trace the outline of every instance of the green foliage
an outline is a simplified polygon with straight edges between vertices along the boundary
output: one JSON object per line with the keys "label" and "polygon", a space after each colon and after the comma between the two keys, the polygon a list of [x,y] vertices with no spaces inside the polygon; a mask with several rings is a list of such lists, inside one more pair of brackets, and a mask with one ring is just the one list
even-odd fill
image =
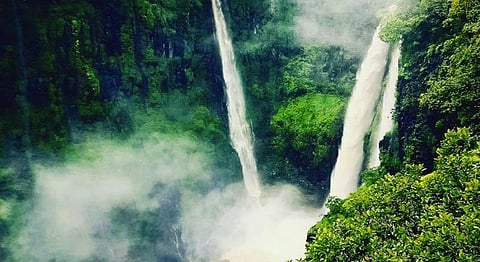
{"label": "green foliage", "polygon": [[283,99],[282,88],[278,87],[282,85],[282,77],[285,65],[294,57],[302,51],[297,41],[293,27],[295,11],[294,1],[288,0],[276,1],[276,11],[272,14],[268,1],[228,1],[231,19],[236,22],[230,23],[233,32],[235,49],[237,55],[238,63],[246,91],[248,107],[256,110],[249,110],[249,114],[253,120],[254,131],[260,139],[266,139],[268,127],[271,117],[279,106]]}
{"label": "green foliage", "polygon": [[[338,142],[342,125],[342,118],[346,102],[346,100],[337,96],[326,94],[311,94],[293,99],[280,108],[276,114],[272,117],[271,126],[273,135],[272,140],[274,151],[278,159],[277,165],[282,169],[282,163],[286,164],[291,163],[294,168],[306,170],[308,175],[312,171],[330,165],[335,152],[335,147],[330,146]],[[311,178],[316,184],[321,175],[315,173],[316,180],[312,176]],[[292,182],[299,177],[292,176]],[[277,174],[281,174],[286,171],[282,171]]]}
{"label": "green foliage", "polygon": [[361,177],[362,184],[367,185],[371,185],[373,184],[387,175],[386,169],[382,166],[374,168],[371,169],[368,169],[362,172]]}
{"label": "green foliage", "polygon": [[381,164],[381,168],[384,169],[387,173],[394,174],[398,173],[403,167],[402,162],[399,156],[399,152],[400,150],[399,145],[398,130],[395,126],[393,132],[388,132],[385,136],[380,142],[380,156],[379,156]]}
{"label": "green foliage", "polygon": [[282,83],[282,87],[287,97],[292,98],[306,94],[317,92],[324,93],[337,94],[343,96],[348,96],[354,84],[356,67],[358,60],[339,47],[331,46],[323,47],[309,47],[305,48],[303,54],[290,61],[285,68]]}
{"label": "green foliage", "polygon": [[[446,133],[442,144],[438,142],[447,129],[462,126],[469,126],[474,133],[478,130],[478,57],[477,53],[478,1],[435,1],[421,1],[416,9],[389,18],[382,31],[382,37],[389,41],[402,40],[402,54],[397,111],[398,133],[391,134],[381,153],[382,165],[378,170],[367,170],[363,175],[364,185],[354,196],[335,206],[334,211],[312,228],[310,234],[312,240],[308,244],[307,260],[347,261],[370,260],[428,260],[443,261],[460,260],[478,260],[480,256],[478,237],[480,220],[479,206],[478,189],[479,144],[468,128]],[[398,171],[399,162],[393,150],[398,147],[403,162],[423,164],[429,169],[426,176],[423,168],[407,165],[403,173],[393,176],[385,173],[384,169],[392,174]]]}
{"label": "green foliage", "polygon": [[[293,116],[288,119],[279,120],[279,111],[291,104],[297,103],[296,98],[306,95],[313,97],[318,93],[331,94],[346,98],[354,84],[357,58],[339,47],[321,46],[302,47],[298,41],[294,31],[294,18],[297,11],[295,0],[276,0],[274,10],[270,10],[270,1],[226,1],[228,8],[223,9],[232,22],[228,23],[232,30],[234,43],[238,61],[246,91],[248,116],[251,120],[255,138],[256,155],[264,181],[274,182],[278,180],[286,180],[311,191],[318,190],[326,186],[326,180],[331,170],[331,163],[336,152],[338,135],[329,144],[319,138],[318,144],[313,144],[317,138],[326,134],[315,135],[314,125],[307,131],[308,115],[312,115],[312,119],[316,119],[317,104],[311,106],[310,112],[306,103],[296,117],[293,107],[283,111]],[[271,124],[278,120],[289,126],[288,131],[277,129]],[[290,137],[294,132],[300,132],[302,137],[297,137],[293,146],[286,134],[278,133],[286,131]],[[295,118],[303,114],[306,119],[296,119],[297,122],[287,123]],[[298,122],[299,128],[294,127]],[[335,129],[338,134],[341,130]]]}
{"label": "green foliage", "polygon": [[307,245],[307,261],[413,260],[480,260],[479,236],[480,214],[479,206],[480,144],[471,135],[467,129],[460,129],[456,132],[448,132],[440,147],[435,172],[422,176],[422,166],[407,166],[402,173],[395,176],[387,175],[375,183],[363,186],[347,200],[330,202],[330,213],[309,231],[310,241]]}
{"label": "green foliage", "polygon": [[[32,153],[34,162],[39,156],[49,161],[66,160],[79,154],[70,144],[73,137],[76,143],[89,139],[81,134],[86,130],[94,130],[125,141],[136,132],[140,137],[147,132],[193,137],[211,145],[207,153],[215,156],[216,165],[226,170],[226,176],[215,178],[220,183],[239,179],[240,175],[236,157],[228,142],[225,125],[218,114],[223,111],[216,105],[221,103],[217,89],[217,75],[211,73],[215,68],[217,56],[211,34],[213,27],[211,20],[204,18],[211,15],[211,5],[197,0],[163,1],[154,0],[120,0],[108,1],[0,1],[0,78],[5,84],[0,86],[0,222],[0,261],[6,261],[6,238],[15,238],[11,229],[15,221],[24,221],[15,215],[15,201],[20,202],[31,197],[33,178],[29,170],[29,161],[22,162],[24,156]],[[31,139],[32,148],[24,148],[22,141],[25,137]],[[95,149],[90,149],[90,157],[84,157],[84,161],[95,161]],[[24,114],[23,106],[30,110],[30,118]],[[25,67],[20,61],[21,56],[25,58]],[[17,7],[17,13],[12,12],[13,4]],[[31,127],[26,129],[24,123],[28,123]],[[20,26],[14,24],[17,18]],[[26,80],[22,73],[26,71]],[[78,132],[74,137],[72,131]]]}
{"label": "green foliage", "polygon": [[[319,94],[315,95],[310,95],[298,98],[291,101],[284,107],[280,108],[277,113],[273,116],[271,125],[273,130],[276,135],[273,139],[275,147],[279,149],[286,147],[286,144],[291,144],[294,150],[302,151],[309,146],[314,145],[321,147],[332,140],[338,133],[339,122],[340,116],[343,112],[345,101],[340,98],[330,95]],[[319,159],[313,162],[319,163],[318,160],[325,157],[325,152],[318,147],[315,154]]]}
{"label": "green foliage", "polygon": [[[410,28],[402,33],[402,54],[400,64],[400,74],[398,82],[398,92],[396,110],[396,118],[398,122],[398,134],[394,134],[398,142],[399,153],[398,157],[401,162],[408,163],[423,164],[430,172],[433,167],[433,160],[435,156],[435,150],[447,129],[453,127],[448,124],[437,125],[439,118],[445,119],[436,112],[427,110],[418,103],[420,96],[429,89],[428,81],[438,69],[442,58],[440,53],[436,51],[448,35],[448,30],[442,25],[448,16],[449,1],[435,0],[433,1],[422,1],[409,13],[400,13],[400,15],[413,16],[415,21]],[[397,162],[395,155],[389,154],[393,158],[389,159]]]}
{"label": "green foliage", "polygon": [[235,42],[242,39],[247,39],[253,36],[258,28],[266,22],[266,17],[268,14],[268,1],[242,0],[236,0],[232,1],[228,1],[228,8],[230,12],[226,15],[229,19],[228,23],[231,25],[233,33],[232,36]]}
{"label": "green foliage", "polygon": [[442,59],[439,70],[431,77],[428,83],[430,88],[420,97],[420,103],[430,110],[442,113],[451,117],[450,121],[454,121],[456,126],[470,126],[477,131],[480,120],[479,109],[480,99],[480,77],[480,17],[477,12],[480,12],[480,4],[476,1],[454,1],[449,11],[449,16],[444,22],[444,27],[451,28],[453,34],[446,39],[443,44],[436,48],[441,50]]}
{"label": "green foliage", "polygon": [[[194,64],[188,61],[194,50],[200,59],[207,60],[211,55],[204,46],[200,49],[198,43],[205,42],[211,31],[207,23],[197,20],[205,17],[204,4],[197,0],[173,1],[139,0],[121,0],[113,2],[80,1],[1,2],[1,22],[5,25],[0,32],[2,41],[0,65],[1,77],[11,83],[11,87],[1,87],[2,95],[2,113],[4,105],[6,111],[0,118],[2,134],[14,139],[23,136],[30,136],[35,149],[54,151],[68,144],[70,124],[82,123],[90,125],[109,117],[110,103],[118,97],[125,97],[137,102],[153,101],[159,94],[158,90],[187,89],[192,85],[194,75],[199,81],[208,82],[201,87],[208,89],[209,79],[208,70],[201,66],[191,69]],[[28,84],[26,107],[32,107],[32,118],[24,121],[31,122],[32,135],[21,126],[15,127],[13,119],[22,117],[21,103],[23,95],[19,87],[24,83]],[[26,68],[21,68],[20,57],[24,57],[27,62]],[[19,73],[26,69],[28,79],[23,79]],[[17,8],[17,13],[11,14],[13,2]],[[46,114],[55,121],[45,121]],[[14,26],[17,18],[21,26]],[[21,39],[23,43],[23,48],[18,45]],[[204,107],[208,101],[202,101]]]}
{"label": "green foliage", "polygon": [[382,29],[380,32],[380,38],[384,41],[388,42],[393,43],[399,42],[404,34],[408,33],[411,29],[419,25],[426,18],[426,14],[424,13],[422,9],[417,6],[406,6],[396,11],[382,17],[381,26],[382,24]]}
{"label": "green foliage", "polygon": [[478,15],[480,8],[478,1],[451,1],[434,0],[430,1],[420,1],[408,9],[401,9],[396,15],[388,16],[381,34],[383,38],[390,41],[402,40],[402,57],[398,91],[399,90],[397,110],[399,147],[401,160],[407,163],[423,163],[430,171],[433,167],[433,159],[436,154],[435,150],[446,130],[458,127],[466,126],[476,131],[480,122],[479,107],[479,83],[478,77],[480,70],[478,66],[480,57],[479,38],[480,19]]}

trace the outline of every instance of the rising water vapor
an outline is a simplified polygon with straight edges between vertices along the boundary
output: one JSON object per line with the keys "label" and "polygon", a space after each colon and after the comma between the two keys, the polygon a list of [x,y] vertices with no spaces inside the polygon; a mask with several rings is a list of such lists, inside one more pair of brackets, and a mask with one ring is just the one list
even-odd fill
{"label": "rising water vapor", "polygon": [[385,9],[397,0],[300,0],[296,0],[299,10],[295,20],[297,34],[300,40],[309,44],[322,44],[337,45],[357,54],[363,54],[366,50],[368,46],[373,32],[378,22],[377,16]]}
{"label": "rising water vapor", "polygon": [[184,228],[183,236],[186,243],[189,257],[191,261],[228,261],[232,262],[251,261],[283,261],[303,257],[305,250],[305,241],[308,229],[319,219],[319,211],[313,208],[309,208],[302,200],[304,196],[292,186],[287,185],[274,187],[264,187],[262,198],[262,206],[258,207],[247,195],[242,184],[238,183],[230,186],[223,190],[216,190],[203,197],[193,196],[185,196],[191,199],[202,199],[198,202],[191,202],[191,205],[184,206],[182,221]]}
{"label": "rising water vapor", "polygon": [[[78,145],[78,155],[74,152],[64,164],[57,166],[35,163],[35,197],[32,211],[28,214],[26,224],[15,244],[15,256],[18,261],[50,261],[54,259],[61,261],[219,261],[226,258],[230,261],[280,261],[302,257],[307,230],[318,220],[318,210],[307,207],[300,192],[292,186],[265,187],[260,208],[241,182],[222,188],[210,189],[215,177],[222,174],[215,174],[208,148],[190,138],[154,134],[150,136],[121,143],[102,138],[93,138],[88,142]],[[178,216],[168,228],[160,230],[172,235],[170,240],[151,246],[152,252],[157,255],[162,254],[175,260],[162,260],[154,256],[146,260],[136,260],[130,256],[137,240],[128,233],[142,224],[129,224],[126,232],[122,231],[117,220],[138,219],[127,212],[114,213],[127,207],[152,214],[152,218],[161,221],[169,220],[177,212]],[[165,213],[159,212],[163,204],[173,202],[174,208]],[[168,195],[173,187],[180,196],[171,200]],[[159,232],[154,226],[144,233]]]}
{"label": "rising water vapor", "polygon": [[[210,160],[202,153],[203,149],[199,144],[190,139],[161,135],[142,141],[134,141],[120,144],[107,140],[96,138],[85,144],[80,145],[82,154],[81,160],[73,159],[61,166],[51,166],[36,164],[34,170],[36,176],[33,209],[27,218],[27,224],[17,241],[16,254],[18,261],[48,261],[55,259],[62,261],[80,261],[94,257],[112,261],[126,261],[130,239],[124,235],[111,233],[118,231],[111,217],[112,210],[119,207],[130,206],[140,210],[156,210],[164,200],[165,194],[153,198],[152,194],[160,184],[165,188],[180,185],[186,190],[192,190],[194,185],[210,179],[208,164]],[[165,251],[173,256],[179,253],[173,249]]]}

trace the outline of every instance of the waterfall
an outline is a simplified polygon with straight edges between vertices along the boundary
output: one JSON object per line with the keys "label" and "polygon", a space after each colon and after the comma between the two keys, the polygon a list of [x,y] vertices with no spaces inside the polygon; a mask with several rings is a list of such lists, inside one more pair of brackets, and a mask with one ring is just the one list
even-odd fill
{"label": "waterfall", "polygon": [[376,103],[381,91],[383,77],[385,72],[386,60],[389,48],[388,44],[379,39],[378,34],[380,27],[378,27],[374,35],[370,46],[357,74],[357,79],[350,99],[348,104],[344,122],[343,134],[337,160],[331,176],[330,195],[342,198],[348,197],[348,195],[356,190],[358,186],[359,176],[362,166],[364,155],[363,149],[364,137],[370,126],[373,118],[374,110]]}
{"label": "waterfall", "polygon": [[258,198],[261,194],[261,190],[259,182],[258,175],[254,153],[252,134],[251,130],[246,118],[245,100],[240,76],[236,67],[232,43],[228,33],[224,16],[221,7],[220,0],[212,0],[212,4],[216,30],[216,36],[218,43],[221,59],[227,99],[227,105],[229,122],[230,136],[232,144],[238,155],[241,163],[244,182],[249,195]]}
{"label": "waterfall", "polygon": [[397,45],[392,52],[390,59],[389,69],[387,79],[387,83],[384,92],[380,112],[376,113],[380,116],[379,122],[373,137],[372,141],[372,145],[368,167],[371,168],[376,167],[380,165],[380,159],[379,157],[380,153],[379,142],[384,138],[385,134],[393,129],[393,113],[396,101],[395,97],[395,93],[397,84],[398,76],[398,63],[400,55],[400,49],[398,45]]}

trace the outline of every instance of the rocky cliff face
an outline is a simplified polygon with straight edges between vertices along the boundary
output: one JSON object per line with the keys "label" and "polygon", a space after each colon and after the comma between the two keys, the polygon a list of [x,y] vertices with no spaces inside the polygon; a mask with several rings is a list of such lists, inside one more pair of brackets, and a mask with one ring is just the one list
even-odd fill
{"label": "rocky cliff face", "polygon": [[23,117],[21,101],[25,101],[30,111],[31,136],[33,145],[44,144],[49,147],[60,147],[67,142],[72,121],[90,123],[110,116],[112,102],[120,98],[133,98],[147,105],[161,104],[166,92],[177,90],[184,92],[193,88],[208,103],[219,109],[222,101],[213,103],[211,98],[216,98],[221,91],[218,78],[209,72],[219,72],[214,42],[212,37],[213,29],[210,6],[198,1],[154,1],[119,0],[106,2],[90,1],[3,1],[0,6],[2,24],[0,50],[1,91],[2,124],[0,128],[3,137],[17,139],[25,132],[24,127],[16,119]]}

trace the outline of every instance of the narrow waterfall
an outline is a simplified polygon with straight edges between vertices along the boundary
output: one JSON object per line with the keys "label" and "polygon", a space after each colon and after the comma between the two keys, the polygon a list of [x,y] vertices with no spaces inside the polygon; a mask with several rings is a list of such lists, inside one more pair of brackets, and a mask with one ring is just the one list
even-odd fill
{"label": "narrow waterfall", "polygon": [[343,134],[337,160],[331,176],[330,191],[330,195],[342,198],[346,198],[351,193],[357,189],[359,180],[359,174],[361,170],[364,157],[363,147],[364,137],[371,124],[376,103],[381,91],[383,77],[385,72],[386,60],[389,48],[388,44],[379,39],[378,34],[380,27],[378,27],[374,35],[370,46],[357,74],[357,79],[350,99],[348,104],[344,122]]}
{"label": "narrow waterfall", "polygon": [[381,105],[380,112],[377,113],[380,117],[378,125],[375,132],[372,140],[372,144],[368,166],[370,168],[376,167],[380,165],[380,150],[379,145],[380,141],[384,138],[385,134],[393,129],[393,113],[395,105],[396,99],[395,94],[397,85],[398,75],[398,65],[400,54],[400,49],[398,45],[397,45],[392,52],[390,58],[390,62],[388,70],[387,83],[385,88]]}
{"label": "narrow waterfall", "polygon": [[259,182],[258,175],[254,153],[252,134],[251,130],[246,118],[245,100],[240,76],[236,67],[232,43],[228,33],[224,16],[221,7],[220,0],[212,0],[212,4],[216,30],[216,36],[220,52],[227,99],[228,116],[231,142],[239,157],[241,163],[244,182],[249,195],[258,198],[261,194],[261,190]]}

